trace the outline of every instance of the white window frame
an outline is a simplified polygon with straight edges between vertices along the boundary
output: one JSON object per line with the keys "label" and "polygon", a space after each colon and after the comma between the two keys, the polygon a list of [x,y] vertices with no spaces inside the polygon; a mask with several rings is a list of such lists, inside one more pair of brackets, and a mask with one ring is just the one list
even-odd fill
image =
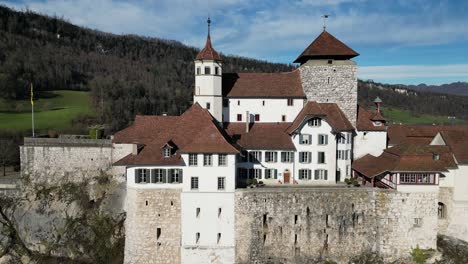
{"label": "white window frame", "polygon": [[284,163],[292,163],[294,160],[294,152],[289,151],[287,152],[281,152],[281,162]]}
{"label": "white window frame", "polygon": [[276,151],[266,151],[265,154],[265,162],[272,163],[276,163],[277,161],[277,157],[278,155]]}
{"label": "white window frame", "polygon": [[311,152],[307,151],[303,151],[299,152],[299,163],[311,163]]}
{"label": "white window frame", "polygon": [[198,154],[196,154],[190,153],[189,156],[189,166],[198,166]]}
{"label": "white window frame", "polygon": [[311,180],[311,170],[309,169],[299,169],[298,174],[298,179],[303,180]]}
{"label": "white window frame", "polygon": [[251,171],[253,175],[250,175],[250,178],[257,179],[262,179],[262,169],[256,168],[254,168],[249,171]]}
{"label": "white window frame", "polygon": [[225,190],[226,178],[224,177],[218,177],[217,180],[217,184],[218,190]]}
{"label": "white window frame", "polygon": [[247,154],[249,154],[249,162],[254,163],[258,163],[262,162],[262,152],[260,151],[251,151]]}
{"label": "white window frame", "polygon": [[319,134],[318,136],[318,140],[317,144],[320,145],[328,145],[328,135],[324,134]]}
{"label": "white window frame", "polygon": [[227,166],[227,158],[228,158],[227,154],[218,154],[218,166]]}
{"label": "white window frame", "polygon": [[299,137],[299,144],[304,145],[308,145],[312,144],[312,135],[308,134],[300,134]]}
{"label": "white window frame", "polygon": [[199,188],[199,177],[191,177],[190,186],[192,191],[193,190],[198,190]]}
{"label": "white window frame", "polygon": [[139,184],[144,183],[150,183],[150,174],[148,169],[136,169],[137,177],[138,175]]}
{"label": "white window frame", "polygon": [[321,118],[313,118],[308,121],[308,125],[311,127],[320,127],[321,125]]}
{"label": "white window frame", "polygon": [[322,169],[316,169],[314,172],[314,180],[328,180],[328,170]]}
{"label": "white window frame", "polygon": [[213,154],[204,154],[203,157],[203,165],[206,166],[213,166],[212,158]]}
{"label": "white window frame", "polygon": [[151,170],[155,173],[155,183],[163,183],[164,181],[164,177],[165,173],[162,171],[165,169],[153,169],[155,170]]}
{"label": "white window frame", "polygon": [[171,149],[168,147],[164,147],[163,150],[163,154],[164,158],[169,158],[171,155]]}
{"label": "white window frame", "polygon": [[265,169],[265,179],[277,179],[277,169],[276,169],[268,168],[270,169]]}

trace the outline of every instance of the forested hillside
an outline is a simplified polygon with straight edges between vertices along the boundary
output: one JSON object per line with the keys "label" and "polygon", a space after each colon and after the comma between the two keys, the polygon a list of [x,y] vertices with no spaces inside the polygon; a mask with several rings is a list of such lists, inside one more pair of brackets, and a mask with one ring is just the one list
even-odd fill
{"label": "forested hillside", "polygon": [[[30,12],[17,12],[5,7],[0,7],[0,97],[11,99],[22,99],[29,95],[28,82],[33,81],[36,91],[57,90],[91,90],[99,114],[102,106],[104,111],[103,120],[111,130],[119,129],[133,119],[135,114],[160,114],[164,112],[171,114],[178,114],[186,109],[192,98],[193,70],[193,60],[198,50],[175,41],[126,35],[119,36],[79,27],[57,18],[40,15]],[[223,56],[226,72],[237,71],[277,72],[294,69],[291,65],[277,64],[251,59],[230,56]]]}
{"label": "forested hillside", "polygon": [[468,119],[468,97],[466,96],[416,91],[409,89],[405,86],[376,83],[371,81],[359,81],[358,98],[360,104],[363,105],[371,106],[373,101],[378,95],[383,101],[383,106],[398,108],[408,110],[416,114],[426,114],[440,116],[454,116],[460,119]]}
{"label": "forested hillside", "polygon": [[[135,114],[160,114],[164,112],[171,114],[178,114],[184,111],[192,101],[193,69],[193,60],[198,50],[175,41],[128,35],[114,35],[76,26],[56,17],[50,17],[29,12],[19,12],[0,6],[0,97],[9,100],[27,99],[29,95],[28,84],[31,80],[34,84],[37,96],[46,96],[40,91],[59,90],[83,90],[91,92],[94,107],[95,117],[89,118],[84,117],[79,120],[92,124],[105,124],[110,132],[124,127],[134,118]],[[368,106],[377,95],[382,98],[385,106],[408,109],[416,113],[446,116],[453,115],[460,118],[468,116],[468,97],[409,91],[401,91],[394,86],[369,82],[359,82],[359,102]],[[266,72],[288,71],[294,69],[294,65],[277,64],[246,58],[231,56],[223,56],[225,72],[237,71]]]}
{"label": "forested hillside", "polygon": [[439,93],[444,93],[458,95],[463,95],[468,96],[468,82],[456,82],[452,83],[439,85],[429,85],[423,84],[415,85],[403,86],[407,88],[418,91],[423,91]]}

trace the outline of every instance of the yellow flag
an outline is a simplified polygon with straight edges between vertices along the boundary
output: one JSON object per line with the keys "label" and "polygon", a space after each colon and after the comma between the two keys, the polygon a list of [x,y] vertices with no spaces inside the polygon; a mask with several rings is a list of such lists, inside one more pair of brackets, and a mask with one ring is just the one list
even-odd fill
{"label": "yellow flag", "polygon": [[30,98],[31,105],[34,106],[33,93],[33,84],[31,83]]}

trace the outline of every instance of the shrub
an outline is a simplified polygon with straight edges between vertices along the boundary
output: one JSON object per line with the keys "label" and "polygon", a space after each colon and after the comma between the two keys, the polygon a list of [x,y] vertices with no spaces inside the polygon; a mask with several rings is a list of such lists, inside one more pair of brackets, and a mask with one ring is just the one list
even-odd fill
{"label": "shrub", "polygon": [[427,250],[420,249],[418,244],[416,247],[417,248],[413,248],[410,254],[411,254],[413,261],[417,264],[422,264],[426,263],[426,261],[430,256]]}

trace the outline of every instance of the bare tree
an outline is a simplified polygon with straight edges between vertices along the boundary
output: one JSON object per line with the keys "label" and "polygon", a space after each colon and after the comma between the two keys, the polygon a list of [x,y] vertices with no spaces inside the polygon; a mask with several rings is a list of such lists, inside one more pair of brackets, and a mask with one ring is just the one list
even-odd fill
{"label": "bare tree", "polygon": [[3,176],[6,176],[6,167],[13,164],[15,157],[16,149],[15,151],[16,146],[13,140],[11,139],[0,139],[0,164],[3,168]]}

